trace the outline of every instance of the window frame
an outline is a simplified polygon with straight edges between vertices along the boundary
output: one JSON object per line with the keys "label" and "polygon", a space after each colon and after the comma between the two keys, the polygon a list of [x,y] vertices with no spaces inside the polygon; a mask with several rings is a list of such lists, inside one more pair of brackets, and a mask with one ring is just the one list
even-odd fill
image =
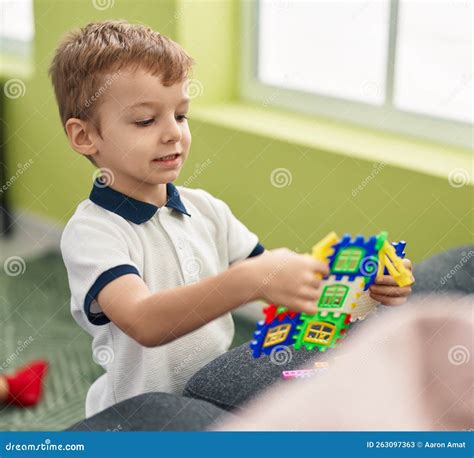
{"label": "window frame", "polygon": [[[347,297],[350,288],[346,285],[337,283],[330,285],[326,285],[323,290],[317,307],[324,308],[342,308]],[[336,301],[340,299],[339,303]]]}
{"label": "window frame", "polygon": [[398,21],[399,0],[390,0],[388,48],[386,67],[386,99],[383,105],[377,106],[353,100],[289,89],[265,84],[258,80],[258,46],[259,0],[248,0],[241,3],[241,34],[242,40],[239,91],[240,98],[244,101],[261,104],[264,108],[288,109],[292,111],[343,122],[359,126],[435,142],[447,145],[465,148],[472,148],[474,144],[473,139],[474,126],[469,123],[406,111],[395,107],[393,103],[396,50],[396,33]]}
{"label": "window frame", "polygon": [[289,334],[291,330],[291,324],[287,323],[282,323],[284,324],[279,324],[268,329],[268,330],[263,343],[263,347],[269,347],[274,346],[283,342],[287,339]]}
{"label": "window frame", "polygon": [[[348,246],[340,250],[334,262],[333,272],[336,274],[356,274],[359,272],[359,268],[365,254],[364,248]],[[351,268],[351,266],[355,262],[355,266]]]}
{"label": "window frame", "polygon": [[[305,342],[322,345],[330,345],[335,337],[336,331],[336,326],[335,324],[322,321],[310,321],[307,326],[304,334],[303,341]],[[318,337],[310,337],[309,335],[311,332],[316,333]],[[331,329],[330,333],[324,331],[325,326]],[[329,334],[328,340],[321,338],[321,335],[325,336]],[[318,326],[321,328],[316,330],[312,326]]]}

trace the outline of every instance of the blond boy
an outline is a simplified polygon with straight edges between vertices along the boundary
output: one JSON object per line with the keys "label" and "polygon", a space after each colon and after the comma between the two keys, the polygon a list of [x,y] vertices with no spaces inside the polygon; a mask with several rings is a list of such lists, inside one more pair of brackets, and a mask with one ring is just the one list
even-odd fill
{"label": "blond boy", "polygon": [[[328,266],[309,257],[284,249],[265,251],[257,236],[236,219],[226,204],[202,189],[190,189],[173,185],[190,153],[191,137],[187,117],[190,102],[186,88],[193,61],[178,44],[145,26],[119,21],[108,21],[89,25],[66,36],[57,49],[50,70],[62,122],[72,149],[90,160],[103,174],[95,180],[89,198],[80,203],[64,230],[61,247],[70,285],[72,314],[79,325],[92,336],[94,357],[106,371],[90,388],[86,402],[86,417],[123,400],[145,392],[164,392],[180,395],[188,379],[201,368],[228,350],[233,337],[234,327],[230,312],[245,303],[259,299],[287,306],[298,312],[313,312],[320,292],[316,273],[327,274]],[[410,288],[399,288],[388,282],[374,287],[373,296],[386,304],[399,304],[405,301]]]}

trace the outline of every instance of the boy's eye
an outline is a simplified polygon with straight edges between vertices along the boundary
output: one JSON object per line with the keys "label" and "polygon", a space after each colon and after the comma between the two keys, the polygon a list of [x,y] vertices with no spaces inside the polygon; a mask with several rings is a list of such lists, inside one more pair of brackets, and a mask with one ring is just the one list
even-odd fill
{"label": "boy's eye", "polygon": [[[144,120],[140,121],[133,122],[139,127],[146,127],[151,125],[155,121],[154,118]],[[178,122],[182,122],[186,119],[188,119],[186,115],[177,115],[176,118]]]}
{"label": "boy's eye", "polygon": [[145,119],[147,120],[139,121],[135,122],[136,125],[140,127],[145,127],[151,125],[154,121],[154,119]]}

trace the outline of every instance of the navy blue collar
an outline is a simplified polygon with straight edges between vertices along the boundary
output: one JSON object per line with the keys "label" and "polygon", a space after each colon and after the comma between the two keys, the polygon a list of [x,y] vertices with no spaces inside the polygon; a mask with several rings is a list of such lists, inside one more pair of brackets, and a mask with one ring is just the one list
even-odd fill
{"label": "navy blue collar", "polygon": [[[107,210],[117,214],[127,220],[137,224],[141,224],[151,219],[160,208],[150,203],[137,200],[107,186],[98,177],[95,181],[89,197],[91,201]],[[177,188],[171,183],[166,183],[168,201],[165,206],[188,216],[192,216],[187,211],[181,199]]]}

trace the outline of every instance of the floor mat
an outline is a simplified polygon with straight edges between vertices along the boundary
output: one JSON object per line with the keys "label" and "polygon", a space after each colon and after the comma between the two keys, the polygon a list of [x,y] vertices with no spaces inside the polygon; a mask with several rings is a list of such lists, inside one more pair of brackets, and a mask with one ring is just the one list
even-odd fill
{"label": "floor mat", "polygon": [[[60,254],[53,252],[30,261],[17,260],[17,269],[7,268],[0,271],[0,372],[7,373],[35,358],[43,358],[49,361],[50,367],[45,382],[44,397],[38,406],[27,409],[0,406],[0,430],[27,431],[47,431],[62,430],[84,418],[84,407],[87,390],[92,383],[104,371],[92,360],[91,339],[74,321],[70,313],[70,299],[66,272]],[[236,331],[232,347],[239,345],[251,338],[254,324],[238,318],[234,318]]]}

